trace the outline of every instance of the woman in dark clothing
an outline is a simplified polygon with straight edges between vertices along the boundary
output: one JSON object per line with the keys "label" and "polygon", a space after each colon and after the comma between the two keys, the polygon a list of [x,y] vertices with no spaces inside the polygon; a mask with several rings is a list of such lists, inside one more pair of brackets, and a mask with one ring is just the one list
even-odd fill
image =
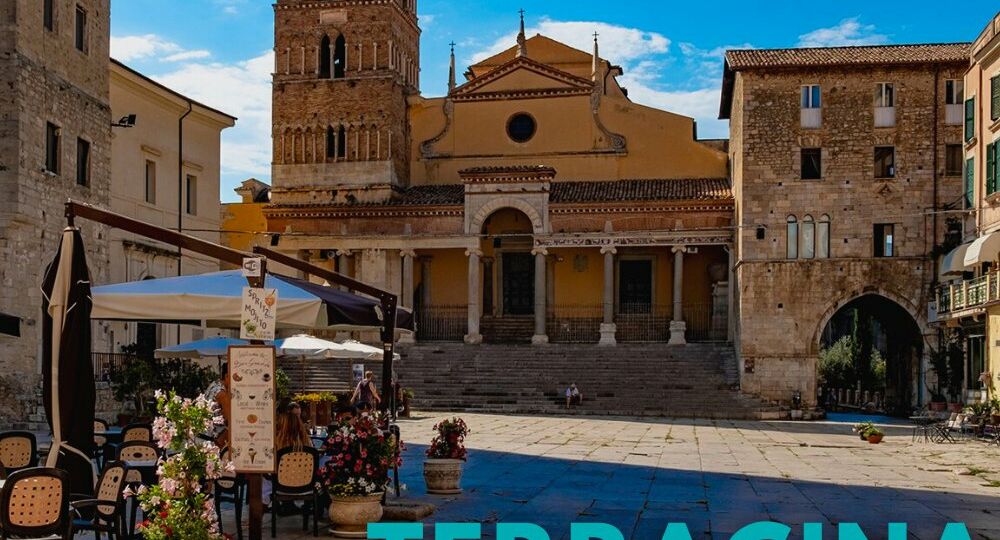
{"label": "woman in dark clothing", "polygon": [[358,384],[350,401],[361,411],[369,411],[377,408],[381,400],[378,394],[374,381],[374,375],[372,371],[367,371],[364,378]]}

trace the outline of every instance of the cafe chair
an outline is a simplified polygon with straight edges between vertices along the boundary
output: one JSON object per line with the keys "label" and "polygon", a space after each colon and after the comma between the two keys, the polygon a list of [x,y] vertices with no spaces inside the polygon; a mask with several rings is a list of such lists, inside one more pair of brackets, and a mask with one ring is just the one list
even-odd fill
{"label": "cafe chair", "polygon": [[8,473],[27,468],[37,466],[38,462],[37,447],[37,440],[33,433],[26,431],[9,431],[0,433],[0,459]]}
{"label": "cafe chair", "polygon": [[[277,473],[271,476],[272,482],[272,493],[270,511],[272,516],[271,525],[271,538],[276,537],[277,529],[278,507],[280,502],[289,501],[297,501],[312,502],[313,524],[313,535],[318,536],[319,503],[320,493],[316,476],[319,460],[319,452],[313,447],[306,446],[298,450],[290,447],[279,450],[276,459],[276,467]],[[308,530],[308,522],[309,518],[308,509],[303,507],[303,531]]]}
{"label": "cafe chair", "polygon": [[122,443],[133,442],[152,442],[153,438],[151,424],[145,423],[132,423],[123,428],[122,433]]}
{"label": "cafe chair", "polygon": [[38,467],[20,470],[11,474],[0,491],[0,538],[55,538],[69,540],[72,536],[72,523],[69,512],[69,496],[68,473],[59,469]]}
{"label": "cafe chair", "polygon": [[[241,476],[234,472],[224,472],[221,478],[215,480],[215,490],[214,494],[216,513],[219,517],[219,533],[223,532],[221,503],[226,502],[232,502],[235,508],[235,519],[237,531],[237,540],[243,540],[242,519],[244,502],[247,498],[247,487],[245,479]],[[230,459],[228,447],[221,451],[221,458],[224,463]]]}
{"label": "cafe chair", "polygon": [[[160,449],[151,442],[132,441],[123,443],[118,450],[118,460],[124,463],[127,468],[125,479],[127,485],[131,487],[134,493],[141,485],[150,486],[156,482],[156,464],[160,458]],[[139,508],[138,500],[133,499],[128,521],[128,537],[133,537],[136,518]]]}
{"label": "cafe chair", "polygon": [[106,436],[102,435],[97,435],[96,433],[106,433],[110,424],[101,419],[95,419],[93,424],[95,433],[94,439],[94,444],[93,457],[99,469],[103,469],[103,464],[105,457],[105,451],[108,441]]}
{"label": "cafe chair", "polygon": [[122,461],[111,461],[106,464],[96,487],[94,499],[81,495],[71,495],[70,505],[75,515],[72,521],[74,535],[78,531],[93,531],[97,540],[101,540],[102,533],[107,533],[109,540],[123,538],[125,529],[125,505],[124,490],[126,483],[127,467]]}

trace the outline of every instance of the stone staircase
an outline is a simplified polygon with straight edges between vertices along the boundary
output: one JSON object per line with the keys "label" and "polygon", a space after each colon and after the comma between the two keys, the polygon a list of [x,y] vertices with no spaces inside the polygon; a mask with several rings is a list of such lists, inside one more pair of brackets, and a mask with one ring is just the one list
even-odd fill
{"label": "stone staircase", "polygon": [[481,317],[480,328],[485,343],[502,344],[523,344],[530,343],[534,329],[534,315],[520,316],[508,316],[502,317]]}
{"label": "stone staircase", "polygon": [[[671,347],[661,344],[623,344],[608,348],[591,345],[549,345],[541,347],[517,344],[468,346],[456,343],[436,343],[399,347],[402,358],[395,368],[402,384],[415,392],[414,409],[425,410],[560,414],[625,415],[746,419],[779,418],[784,414],[781,408],[740,392],[733,384],[739,380],[732,346],[717,344],[692,344],[682,347]],[[350,389],[351,361],[306,361],[303,369],[297,361],[282,361],[296,389],[305,381],[307,390],[341,392]],[[573,381],[585,396],[583,404],[569,411],[565,410],[564,390]],[[380,373],[381,362],[365,362],[365,368]]]}

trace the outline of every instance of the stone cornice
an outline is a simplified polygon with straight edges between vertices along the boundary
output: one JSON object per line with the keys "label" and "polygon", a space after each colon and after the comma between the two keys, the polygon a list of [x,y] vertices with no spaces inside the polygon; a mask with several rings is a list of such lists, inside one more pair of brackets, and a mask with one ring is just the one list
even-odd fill
{"label": "stone cornice", "polygon": [[450,98],[457,102],[490,101],[520,99],[534,99],[546,97],[587,96],[591,95],[591,90],[582,88],[550,88],[546,89],[538,89],[510,90],[491,92],[462,95],[455,95]]}
{"label": "stone cornice", "polygon": [[284,10],[290,10],[345,7],[389,5],[402,15],[408,23],[419,32],[416,16],[402,9],[399,4],[392,0],[315,0],[317,1],[300,2],[292,4],[286,3],[275,3],[273,7],[275,11]]}

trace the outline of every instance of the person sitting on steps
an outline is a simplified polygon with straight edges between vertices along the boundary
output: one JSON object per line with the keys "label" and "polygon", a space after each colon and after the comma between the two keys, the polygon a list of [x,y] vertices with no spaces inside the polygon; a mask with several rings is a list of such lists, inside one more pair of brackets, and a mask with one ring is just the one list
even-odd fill
{"label": "person sitting on steps", "polygon": [[572,405],[581,405],[583,398],[582,394],[579,390],[575,383],[571,383],[571,385],[567,388],[565,392],[566,402],[566,408],[570,409]]}

